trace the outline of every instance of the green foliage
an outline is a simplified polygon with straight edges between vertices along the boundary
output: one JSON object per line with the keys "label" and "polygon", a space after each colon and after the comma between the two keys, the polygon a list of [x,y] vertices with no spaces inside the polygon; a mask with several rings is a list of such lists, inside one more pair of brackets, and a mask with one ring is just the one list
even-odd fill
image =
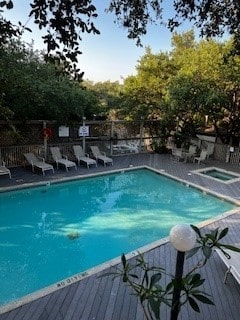
{"label": "green foliage", "polygon": [[[239,53],[240,45],[239,37],[240,15],[240,10],[238,2],[234,0],[220,1],[212,1],[204,0],[200,2],[180,0],[173,2],[173,17],[169,16],[169,11],[165,20],[164,10],[168,11],[167,4],[162,0],[111,0],[106,10],[114,13],[118,23],[126,29],[128,38],[136,40],[137,45],[141,45],[141,37],[147,33],[149,24],[154,24],[167,26],[171,32],[175,30],[186,20],[190,21],[194,25],[200,30],[200,34],[209,38],[217,36],[221,36],[227,31],[233,37],[236,48]],[[34,18],[34,23],[38,26],[40,30],[45,31],[43,38],[47,51],[45,58],[49,61],[54,61],[60,64],[63,64],[68,73],[73,75],[75,80],[81,81],[83,74],[77,66],[78,57],[81,53],[79,46],[83,33],[90,33],[98,35],[100,32],[96,27],[94,23],[98,15],[93,0],[87,0],[83,1],[75,0],[68,1],[64,0],[35,0],[30,2],[31,10],[25,15]],[[15,27],[12,22],[5,19],[3,13],[3,9],[11,10],[14,6],[14,1],[10,0],[0,1],[0,45],[5,44],[11,39],[18,37],[23,31],[28,29],[21,22]]]}
{"label": "green foliage", "polygon": [[83,86],[90,90],[96,98],[98,102],[99,106],[98,112],[96,112],[96,116],[99,117],[107,117],[107,116],[112,119],[110,120],[115,120],[115,115],[116,117],[118,107],[121,100],[121,97],[122,85],[120,85],[118,81],[114,82],[109,81],[93,83],[89,81],[84,81]]}
{"label": "green foliage", "polygon": [[240,58],[234,54],[234,46],[232,41],[221,43],[212,40],[196,42],[194,39],[194,34],[192,30],[180,35],[175,33],[172,38],[173,48],[172,52],[168,53],[161,53],[153,54],[149,48],[146,49],[146,53],[138,62],[136,76],[131,76],[125,79],[123,87],[122,100],[120,103],[119,113],[132,119],[138,119],[142,116],[147,119],[161,119],[161,122],[165,124],[166,131],[169,132],[176,129],[174,122],[178,117],[179,121],[179,130],[185,139],[196,134],[197,130],[205,126],[205,116],[208,115],[209,123],[207,124],[214,126],[216,132],[219,137],[226,136],[228,137],[227,143],[231,143],[231,139],[240,137],[240,127],[238,106],[240,102]]}
{"label": "green foliage", "polygon": [[[197,256],[197,264],[181,279],[176,279],[174,275],[168,274],[166,270],[160,266],[152,266],[144,260],[144,256],[140,253],[133,264],[129,263],[123,253],[121,259],[122,263],[121,267],[117,266],[115,272],[103,274],[103,276],[113,276],[113,278],[120,277],[124,283],[131,287],[134,295],[139,299],[146,319],[153,320],[153,319],[160,320],[160,310],[163,303],[170,308],[174,309],[175,307],[172,302],[174,288],[178,288],[180,291],[180,310],[185,304],[189,304],[192,309],[199,313],[200,311],[199,303],[214,305],[213,301],[209,298],[210,296],[201,289],[205,281],[196,270],[197,270],[205,265],[212,255],[214,249],[217,248],[221,250],[226,256],[231,257],[224,249],[235,251],[240,253],[240,249],[230,245],[224,244],[220,241],[228,234],[228,227],[222,230],[216,229],[203,235],[199,229],[195,226],[191,225],[197,236],[196,247],[189,251],[187,255],[187,259],[198,253],[202,254]],[[166,280],[166,276],[171,277],[171,281],[165,285]]]}
{"label": "green foliage", "polygon": [[168,149],[166,147],[166,142],[164,138],[163,138],[159,141],[153,140],[153,142],[151,144],[152,150],[156,152],[157,153],[164,154],[162,153],[167,153],[168,151]]}
{"label": "green foliage", "polygon": [[2,97],[0,115],[1,119],[5,120],[9,119],[9,113],[14,120],[27,120],[40,119],[57,120],[64,123],[71,121],[79,121],[83,115],[89,117],[98,110],[98,103],[94,94],[89,90],[84,89],[84,87],[61,73],[61,67],[44,62],[41,54],[37,51],[33,51],[32,47],[19,42],[14,42],[0,49],[0,96]]}
{"label": "green foliage", "polygon": [[139,61],[137,68],[137,76],[131,76],[125,79],[123,89],[123,100],[120,111],[123,114],[127,115],[132,119],[139,119],[141,116],[150,119],[158,119],[162,118],[162,113],[167,97],[167,86],[172,76],[175,72],[175,68],[170,56],[166,53],[153,54],[148,47],[144,56]]}

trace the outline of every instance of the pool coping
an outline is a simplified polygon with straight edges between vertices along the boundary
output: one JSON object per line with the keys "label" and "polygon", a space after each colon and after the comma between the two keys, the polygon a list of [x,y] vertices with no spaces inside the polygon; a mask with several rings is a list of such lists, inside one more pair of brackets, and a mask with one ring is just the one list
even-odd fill
{"label": "pool coping", "polygon": [[[226,170],[220,168],[214,167],[205,167],[205,168],[193,170],[189,172],[202,176],[200,177],[203,177],[208,178],[218,182],[221,183],[228,185],[236,182],[240,182],[240,174],[237,173],[232,171]],[[203,174],[203,172],[212,171],[210,170],[215,170],[224,173],[228,174],[239,177],[237,178],[232,178],[234,179],[224,181],[214,177]]]}
{"label": "pool coping", "polygon": [[[27,183],[22,185],[0,188],[0,192],[5,192],[18,190],[28,188],[43,186],[82,179],[128,171],[143,169],[147,169],[156,173],[167,177],[177,181],[189,187],[191,187],[201,191],[206,194],[208,194],[237,205],[238,207],[217,216],[196,224],[199,229],[234,214],[240,214],[240,200],[235,199],[221,194],[183,179],[181,179],[170,174],[161,169],[159,170],[144,165],[142,166],[133,166],[123,169],[117,169],[106,172],[95,173],[59,179],[54,181],[43,181],[35,183]],[[41,289],[1,306],[0,307],[0,315],[10,311],[54,292],[102,271],[108,268],[115,266],[121,262],[121,257],[120,256],[107,261],[97,266],[80,273],[78,273],[59,281],[54,284]],[[126,254],[126,258],[129,259],[144,253],[169,242],[169,237],[165,237],[137,249]]]}

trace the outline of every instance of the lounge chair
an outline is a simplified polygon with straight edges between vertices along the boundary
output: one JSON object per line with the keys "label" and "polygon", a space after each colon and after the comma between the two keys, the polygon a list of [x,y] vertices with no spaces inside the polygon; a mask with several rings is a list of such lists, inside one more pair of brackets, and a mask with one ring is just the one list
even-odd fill
{"label": "lounge chair", "polygon": [[11,173],[9,169],[5,166],[5,162],[4,161],[0,161],[0,175],[9,175],[10,180],[11,178]]}
{"label": "lounge chair", "polygon": [[225,255],[220,249],[217,249],[215,250],[219,256],[226,266],[227,268],[227,270],[224,276],[224,283],[226,283],[228,275],[229,274],[231,273],[238,283],[239,285],[240,283],[240,253],[226,249],[224,249],[230,257],[230,258]]}
{"label": "lounge chair", "polygon": [[34,172],[36,168],[41,170],[43,175],[45,175],[45,171],[52,170],[54,174],[54,169],[52,165],[45,162],[44,158],[38,158],[32,153],[25,153],[24,156],[28,162],[32,167],[32,171]]}
{"label": "lounge chair", "polygon": [[127,153],[125,152],[135,153],[139,153],[139,142],[133,143],[135,142],[126,142],[124,143],[120,143],[116,145],[113,145],[113,150],[121,153]]}
{"label": "lounge chair", "polygon": [[58,170],[59,164],[64,166],[66,170],[67,171],[69,170],[67,169],[74,166],[77,171],[77,168],[76,163],[67,159],[67,156],[62,156],[61,152],[60,151],[59,147],[50,147],[50,149],[52,156],[53,160],[56,162],[57,168]]}
{"label": "lounge chair", "polygon": [[202,150],[199,157],[194,157],[193,162],[198,162],[199,165],[201,163],[199,162],[206,160],[208,153],[207,155],[207,150]]}
{"label": "lounge chair", "polygon": [[109,164],[113,165],[113,159],[108,157],[107,157],[105,153],[100,151],[98,147],[99,146],[90,146],[91,151],[93,155],[93,156],[96,160],[98,163],[98,161],[103,162],[104,166],[109,163]]}
{"label": "lounge chair", "polygon": [[79,166],[81,162],[85,164],[87,164],[86,165],[88,169],[90,165],[95,165],[97,168],[97,163],[94,159],[90,158],[88,154],[84,154],[82,147],[79,145],[75,145],[73,146],[74,154],[78,162],[78,164]]}

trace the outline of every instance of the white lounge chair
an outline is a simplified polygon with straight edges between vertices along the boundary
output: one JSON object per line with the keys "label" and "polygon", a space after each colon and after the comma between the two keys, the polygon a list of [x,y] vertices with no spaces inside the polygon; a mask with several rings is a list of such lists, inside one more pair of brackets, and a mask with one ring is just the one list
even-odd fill
{"label": "white lounge chair", "polygon": [[113,145],[113,150],[121,153],[128,153],[126,152],[135,153],[139,153],[139,142],[133,143],[135,142],[126,142],[124,143],[120,143],[116,145]]}
{"label": "white lounge chair", "polygon": [[224,283],[226,283],[228,275],[231,273],[238,283],[239,285],[240,283],[240,253],[226,249],[224,249],[230,257],[229,259],[226,255],[225,257],[224,253],[219,249],[214,250],[216,251],[219,256],[226,266],[227,268],[227,270],[224,276]]}
{"label": "white lounge chair", "polygon": [[113,159],[108,157],[107,157],[105,153],[100,151],[98,147],[99,146],[90,146],[92,154],[94,155],[92,156],[96,159],[97,163],[98,161],[103,162],[104,166],[109,163],[109,164],[113,165]]}
{"label": "white lounge chair", "polygon": [[199,157],[194,157],[193,162],[198,162],[199,165],[201,163],[199,162],[206,160],[208,153],[207,155],[207,150],[202,150]]}
{"label": "white lounge chair", "polygon": [[0,175],[9,175],[10,180],[11,178],[11,173],[10,171],[6,166],[4,161],[0,161]]}
{"label": "white lounge chair", "polygon": [[54,169],[52,165],[45,162],[44,158],[38,158],[32,153],[25,153],[24,156],[28,162],[32,167],[32,171],[34,172],[36,168],[41,170],[43,175],[45,175],[45,171],[52,170],[54,174]]}
{"label": "white lounge chair", "polygon": [[94,159],[90,158],[88,154],[84,154],[82,147],[79,145],[75,145],[73,146],[74,154],[78,162],[78,164],[79,166],[82,161],[86,165],[88,169],[90,165],[95,165],[97,168],[97,163]]}
{"label": "white lounge chair", "polygon": [[64,166],[67,172],[69,170],[67,169],[74,166],[77,171],[77,167],[75,162],[68,160],[67,156],[63,156],[60,151],[59,147],[50,147],[50,149],[52,156],[53,160],[56,162],[57,168],[58,170],[59,164]]}

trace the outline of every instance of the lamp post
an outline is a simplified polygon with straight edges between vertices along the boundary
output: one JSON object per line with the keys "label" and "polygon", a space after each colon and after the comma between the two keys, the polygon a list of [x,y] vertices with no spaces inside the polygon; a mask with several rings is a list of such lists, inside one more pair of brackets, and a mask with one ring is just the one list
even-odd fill
{"label": "lamp post", "polygon": [[178,315],[180,310],[180,298],[181,290],[180,283],[182,278],[184,262],[185,252],[190,250],[194,247],[196,240],[196,235],[193,229],[189,225],[185,224],[180,224],[173,227],[170,231],[169,237],[171,242],[173,246],[177,251],[177,256],[175,274],[175,278],[176,282],[174,286],[173,292],[172,303],[171,316],[171,320],[177,320]]}

